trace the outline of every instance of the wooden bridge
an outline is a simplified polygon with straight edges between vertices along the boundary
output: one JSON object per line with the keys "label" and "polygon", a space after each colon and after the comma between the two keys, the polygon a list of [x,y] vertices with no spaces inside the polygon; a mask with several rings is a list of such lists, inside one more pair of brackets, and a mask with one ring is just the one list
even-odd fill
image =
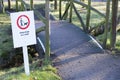
{"label": "wooden bridge", "polygon": [[[91,36],[82,31],[82,30],[73,24],[69,23],[65,21],[51,21],[50,24],[51,25],[50,40],[51,53],[53,56],[52,55],[52,60],[54,65],[58,70],[59,75],[62,77],[62,80],[81,80],[82,77],[77,77],[83,73],[88,76],[88,73],[90,76],[90,72],[87,70],[84,72],[82,72],[81,67],[81,63],[78,61],[80,61],[84,58],[83,57],[94,54],[99,53],[101,54],[103,51],[103,50],[99,43]],[[41,31],[43,32],[38,33],[37,38],[38,46],[40,54],[41,55],[45,50],[45,31]],[[44,25],[42,22],[36,22],[36,26],[37,28]],[[91,59],[92,59],[96,58],[92,56],[90,60],[91,63]],[[87,78],[83,79],[83,80],[87,80],[89,78],[85,79]],[[88,58],[87,60],[89,61]],[[87,64],[90,62],[86,63]],[[94,64],[94,61],[93,62]],[[80,72],[82,73],[79,73]]]}
{"label": "wooden bridge", "polygon": [[[67,50],[68,52],[70,51],[74,52],[73,53],[77,51],[77,52],[82,53],[98,53],[102,52],[103,49],[102,48],[98,42],[91,36],[82,31],[82,30],[73,24],[69,23],[65,21],[51,21],[50,25],[51,25],[50,39],[51,43],[50,41],[51,45],[50,43],[51,50],[51,53],[54,54],[58,55],[62,54],[66,54]],[[45,31],[43,31],[38,34],[39,39],[38,40],[40,43],[41,45],[41,42],[39,40],[43,41],[42,42],[42,45],[44,45],[40,47],[44,49],[43,50],[45,49]],[[41,22],[36,22],[36,26],[37,28],[41,26],[41,27],[45,24]]]}
{"label": "wooden bridge", "polygon": [[[80,60],[82,59],[81,57],[92,54],[99,53],[103,53],[103,50],[100,44],[90,35],[86,33],[81,29],[73,24],[63,20],[56,21],[51,15],[50,18],[50,43],[50,54],[54,55],[54,57],[52,59],[54,66],[58,68],[59,75],[64,79],[62,80],[80,80],[81,77],[79,77],[80,67],[81,69],[80,64],[81,66]],[[44,52],[46,52],[46,38],[46,32],[43,30],[37,34],[37,37],[38,47],[40,55]],[[40,28],[40,26],[42,30],[43,26],[47,26],[49,24],[45,25],[43,22],[39,21],[36,21],[36,28]],[[38,9],[36,13],[41,13],[41,16],[46,16],[43,14],[45,14],[43,10],[42,9]],[[65,14],[64,13],[62,17],[62,15],[59,16],[61,20],[63,18]],[[80,20],[81,23],[83,21],[79,18],[81,18],[78,13],[77,15]],[[36,20],[38,16],[39,17],[38,15],[34,17],[36,18]],[[47,52],[46,54],[48,54]],[[66,11],[65,12],[66,14]],[[76,12],[77,14],[77,11]],[[61,12],[60,13],[61,15]],[[75,76],[76,75],[78,76]]]}
{"label": "wooden bridge", "polygon": [[[50,21],[51,19],[50,24],[50,39],[49,43],[50,42],[51,53],[55,53],[56,54],[60,52],[63,52],[67,50],[68,51],[67,49],[72,50],[72,48],[78,48],[78,50],[82,53],[93,53],[100,52],[102,51],[102,47],[100,45],[93,37],[86,33],[88,31],[86,26],[81,17],[74,4],[74,3],[79,4],[85,7],[87,7],[87,5],[78,1],[71,1],[71,0],[69,1],[65,10],[62,14],[61,10],[62,11],[61,5],[62,7],[62,1],[63,1],[65,0],[60,0],[59,5],[60,9],[59,7],[59,17],[60,21],[56,21],[52,15],[50,15]],[[40,19],[44,22],[41,24],[46,23],[46,20],[48,19],[44,19],[45,15],[45,11],[42,8],[35,10],[35,16],[36,14],[35,18],[39,20]],[[75,24],[70,23],[68,23],[72,21],[72,12],[71,7],[74,10],[77,16],[78,17],[82,27],[82,29],[78,28],[78,26],[73,25]],[[44,44],[49,41],[47,41],[45,42],[46,38],[45,40],[46,37],[45,37],[47,33],[44,31],[40,32],[38,35],[39,39],[37,40],[42,43],[42,47],[45,52],[45,48],[46,44]],[[65,21],[62,21],[63,17],[65,19],[68,14],[69,9],[70,9],[69,22]],[[106,16],[95,9],[96,8],[90,7],[90,9],[91,9],[99,14],[104,17]],[[47,26],[48,26],[48,24],[46,25],[42,25],[38,22],[39,23],[36,23],[37,28],[38,26],[43,28],[43,26]],[[45,9],[47,12],[48,7],[47,9]],[[43,31],[46,28],[44,27]],[[40,17],[43,16],[42,18]],[[79,45],[79,49],[78,47]]]}

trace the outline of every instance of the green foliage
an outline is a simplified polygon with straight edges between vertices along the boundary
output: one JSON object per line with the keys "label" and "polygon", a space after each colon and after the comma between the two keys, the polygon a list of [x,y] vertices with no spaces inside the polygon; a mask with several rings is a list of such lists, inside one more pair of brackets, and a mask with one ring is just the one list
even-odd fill
{"label": "green foliage", "polygon": [[10,17],[6,14],[0,14],[0,27],[1,27],[3,23],[4,25],[2,26],[6,25],[9,25],[10,21]]}
{"label": "green foliage", "polygon": [[120,49],[120,32],[117,33],[116,42],[116,47],[119,51]]}
{"label": "green foliage", "polygon": [[[4,47],[4,49],[7,48],[7,46],[6,45],[11,46],[11,44],[9,44],[9,41],[11,41],[11,28],[10,27],[9,21],[10,21],[9,16],[7,14],[0,14],[0,44],[1,46],[0,47]],[[5,47],[6,46],[6,47]],[[8,47],[9,48],[9,47]],[[0,48],[1,49],[1,48]]]}
{"label": "green foliage", "polygon": [[29,76],[26,76],[26,75],[23,70],[23,67],[14,68],[3,70],[0,71],[0,80],[61,80],[61,78],[60,77],[56,75],[57,71],[57,70],[50,65],[45,65],[41,67],[39,65],[41,61],[42,60],[38,60],[38,61],[33,62],[30,66],[31,71]]}
{"label": "green foliage", "polygon": [[8,53],[9,52],[12,50],[13,46],[12,43],[13,45],[12,40],[12,38],[10,26],[8,25],[0,25],[0,46],[1,44],[0,49],[0,56],[3,55],[1,56],[6,56]]}

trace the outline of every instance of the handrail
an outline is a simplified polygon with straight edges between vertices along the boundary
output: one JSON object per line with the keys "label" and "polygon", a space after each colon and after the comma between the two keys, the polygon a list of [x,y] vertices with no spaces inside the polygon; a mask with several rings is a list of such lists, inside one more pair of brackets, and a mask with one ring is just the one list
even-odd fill
{"label": "handrail", "polygon": [[86,31],[85,25],[82,19],[82,18],[78,12],[74,4],[73,3],[73,7],[75,12],[78,17],[79,21],[80,21],[84,31]]}
{"label": "handrail", "polygon": [[[100,15],[105,18],[107,16],[105,15],[104,14],[100,12],[96,9],[90,6],[90,9],[96,12]],[[74,3],[79,4],[85,7],[87,7],[89,6],[83,3],[84,2],[76,1],[74,0]]]}
{"label": "handrail", "polygon": [[[72,22],[72,9],[74,9],[74,11],[76,14],[80,22],[82,27],[85,32],[89,32],[89,27],[88,29],[89,25],[85,25],[85,24],[81,16],[80,15],[80,14],[74,4],[78,4],[83,6],[84,7],[88,7],[88,5],[82,2],[74,0],[60,0],[59,3],[59,18],[60,20],[65,19],[66,19],[66,18],[68,15],[68,11],[70,11],[69,14],[69,22]],[[101,16],[105,18],[106,18],[106,15],[102,13],[96,9],[94,8],[90,5],[89,6],[89,10],[92,10],[97,13]],[[62,13],[62,1],[68,1],[66,5],[66,7],[63,14]],[[87,23],[87,22],[86,21],[86,23]]]}

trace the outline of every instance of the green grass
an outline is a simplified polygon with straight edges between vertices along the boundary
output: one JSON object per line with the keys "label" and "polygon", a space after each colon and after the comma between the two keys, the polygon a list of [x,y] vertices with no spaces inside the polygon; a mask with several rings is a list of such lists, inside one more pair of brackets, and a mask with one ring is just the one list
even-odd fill
{"label": "green grass", "polygon": [[0,14],[0,24],[10,24],[10,18],[8,14]]}
{"label": "green grass", "polygon": [[[31,64],[30,65],[30,75],[28,76],[26,76],[25,72],[24,74],[24,69],[23,65],[19,67],[13,67],[11,68],[7,67],[10,69],[5,68],[7,69],[0,69],[0,80],[61,80],[61,79],[57,74],[57,70],[50,65],[52,64],[48,65],[44,65],[40,66],[41,65],[40,60],[36,61],[33,60],[35,59],[31,60],[34,62]],[[6,61],[7,59],[7,62],[11,62],[9,61],[10,55],[11,54],[13,54],[12,50],[13,50],[12,32],[11,29],[10,21],[10,17],[6,14],[0,14],[0,60],[4,60]],[[4,59],[1,59],[2,58]]]}
{"label": "green grass", "polygon": [[[13,45],[12,40],[12,34],[10,25],[9,21],[10,23],[10,19],[8,15],[6,14],[0,14],[0,56],[7,53],[7,52],[11,51],[13,46],[12,43]],[[9,54],[10,53],[8,53],[8,54]]]}
{"label": "green grass", "polygon": [[24,73],[24,69],[23,66],[19,67],[12,68],[4,70],[0,70],[0,80],[61,80],[61,78],[60,77],[55,74],[57,74],[57,70],[50,65],[42,65],[40,68],[40,60],[36,60],[38,61],[34,61],[31,65],[30,63],[30,75],[28,76]]}
{"label": "green grass", "polygon": [[[120,51],[120,32],[117,32],[116,37],[116,44],[115,48]],[[100,34],[102,35],[96,36],[96,39],[102,44],[104,37],[103,39],[104,35],[105,34]],[[110,49],[110,33],[108,33],[107,46],[108,49]]]}
{"label": "green grass", "polygon": [[120,32],[117,33],[116,42],[116,47],[119,51],[120,49]]}

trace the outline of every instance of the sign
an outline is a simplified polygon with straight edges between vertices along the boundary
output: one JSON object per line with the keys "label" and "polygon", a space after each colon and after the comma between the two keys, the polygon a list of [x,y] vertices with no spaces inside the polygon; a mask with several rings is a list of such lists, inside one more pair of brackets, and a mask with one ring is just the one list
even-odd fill
{"label": "sign", "polygon": [[36,44],[36,37],[34,19],[33,11],[26,11],[24,12],[20,12],[12,13],[10,14],[12,26],[12,32],[13,38],[14,48],[21,47],[23,48],[24,65],[24,67],[26,75],[29,75],[30,74],[29,65],[28,53],[27,46],[28,45]]}
{"label": "sign", "polygon": [[14,48],[16,48],[28,45],[36,44],[36,40],[35,25],[33,11],[23,11],[25,12],[21,12],[11,13],[10,16],[11,16],[12,30],[13,38]]}
{"label": "sign", "polygon": [[28,28],[30,25],[30,20],[28,16],[24,15],[20,15],[17,19],[17,25],[20,29],[24,29],[23,30]]}

